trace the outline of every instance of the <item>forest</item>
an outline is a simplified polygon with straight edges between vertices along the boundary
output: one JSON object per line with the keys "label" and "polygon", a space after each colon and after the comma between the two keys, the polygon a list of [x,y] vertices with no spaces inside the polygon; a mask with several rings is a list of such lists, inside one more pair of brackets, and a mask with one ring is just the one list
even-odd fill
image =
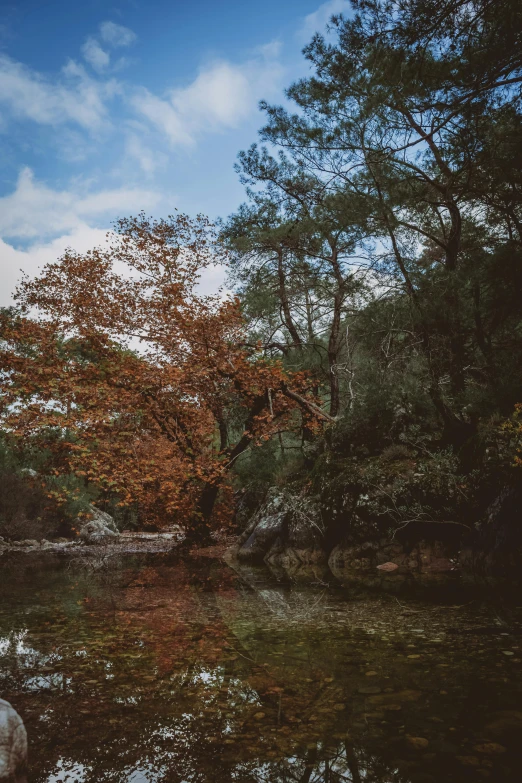
{"label": "forest", "polygon": [[[0,782],[13,783],[520,783],[522,754],[522,2],[506,0],[329,0],[305,18],[304,0],[275,5],[264,0],[263,11],[275,31],[291,5],[294,45],[298,20],[323,31],[308,35],[298,75],[278,102],[261,102],[262,127],[235,159],[242,199],[219,217],[184,210],[121,209],[103,241],[85,252],[80,243],[54,255],[57,240],[28,246],[45,263],[19,280],[11,305],[0,309]],[[82,47],[83,65],[69,60],[57,83],[0,53],[0,105],[5,98],[2,68],[59,102],[76,78],[87,113],[97,84],[123,105],[126,85],[119,69],[132,73],[130,45],[142,46],[138,69],[173,67],[208,45],[229,40],[247,19],[261,28],[258,5],[239,2],[185,4],[151,0],[120,5],[143,20],[139,32],[100,18],[99,4],[22,3],[28,19],[60,9],[56,27],[77,34],[87,12],[99,15]],[[237,68],[221,60],[169,96],[138,87],[133,96],[205,138],[197,120],[186,120],[200,98],[223,109],[214,71],[253,91],[267,50]],[[175,167],[194,166],[184,197],[205,200],[196,176],[205,154],[192,145],[175,158]],[[67,194],[36,184],[28,168],[22,184],[32,206],[43,197],[66,211]],[[211,155],[219,159],[234,128],[214,122],[210,105]],[[115,125],[97,130],[88,143],[108,156]],[[146,135],[145,120],[121,114],[117,132]],[[3,241],[0,210],[0,249],[18,260],[29,254]],[[15,198],[0,196],[0,206],[13,217]],[[105,190],[99,200],[113,204],[120,190]],[[225,204],[221,181],[207,181]],[[89,196],[81,208],[100,214]],[[53,33],[45,27],[45,61]],[[79,152],[68,171],[84,166]],[[320,25],[324,9],[338,13]],[[187,37],[187,18],[198,32]]]}
{"label": "forest", "polygon": [[[79,519],[88,519],[92,503],[113,516],[119,529],[161,530],[180,523],[188,544],[210,544],[219,531],[240,532],[272,506],[284,507],[285,532],[275,525],[280,548],[317,549],[327,556],[341,544],[399,543],[409,551],[422,540],[483,554],[492,570],[520,564],[522,540],[520,532],[522,444],[522,148],[521,137],[522,9],[516,0],[353,0],[354,15],[333,17],[326,35],[316,34],[303,50],[310,74],[288,87],[284,106],[262,103],[264,122],[258,142],[238,155],[237,172],[245,188],[245,200],[233,214],[214,223],[204,216],[121,217],[103,245],[83,254],[73,249],[18,286],[15,306],[1,311],[1,456],[0,534],[7,541],[78,535]],[[228,269],[226,289],[212,296],[200,294],[199,282],[216,263]],[[252,557],[265,557],[274,541],[251,540]]]}

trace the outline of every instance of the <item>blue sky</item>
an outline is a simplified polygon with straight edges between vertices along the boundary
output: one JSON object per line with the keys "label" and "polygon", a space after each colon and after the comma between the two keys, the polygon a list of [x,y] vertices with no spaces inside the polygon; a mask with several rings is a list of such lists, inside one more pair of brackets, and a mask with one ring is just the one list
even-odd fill
{"label": "blue sky", "polygon": [[[113,219],[142,210],[161,217],[177,208],[190,214],[202,211],[213,218],[231,213],[243,199],[243,191],[233,167],[238,152],[254,142],[263,118],[258,109],[259,99],[282,102],[284,88],[309,69],[300,51],[315,30],[322,30],[331,14],[349,9],[346,0],[329,0],[321,5],[315,0],[267,0],[257,3],[234,0],[117,0],[113,4],[104,0],[0,0],[0,305],[7,304],[21,269],[32,275],[45,262],[56,259],[68,245],[82,251],[101,243]],[[220,276],[205,281],[211,290]]]}

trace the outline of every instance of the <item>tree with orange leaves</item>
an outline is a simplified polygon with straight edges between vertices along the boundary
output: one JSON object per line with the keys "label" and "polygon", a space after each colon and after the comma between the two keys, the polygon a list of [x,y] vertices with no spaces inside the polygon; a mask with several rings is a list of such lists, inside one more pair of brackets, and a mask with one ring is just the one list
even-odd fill
{"label": "tree with orange leaves", "polygon": [[[207,539],[211,516],[230,467],[247,448],[270,437],[276,431],[302,425],[297,410],[309,421],[327,418],[308,391],[306,376],[287,374],[279,363],[265,359],[259,349],[248,345],[238,301],[230,297],[201,295],[198,290],[199,278],[214,264],[227,262],[208,220],[200,215],[193,221],[183,214],[157,221],[140,216],[118,221],[105,246],[82,255],[70,250],[58,261],[47,265],[35,280],[24,279],[17,292],[20,313],[3,313],[0,358],[3,427],[14,438],[42,443],[52,452],[54,474],[69,472],[82,477],[125,505],[138,502],[143,518],[160,523],[179,516],[188,521],[195,538]],[[241,421],[240,431],[234,435],[230,420]]]}

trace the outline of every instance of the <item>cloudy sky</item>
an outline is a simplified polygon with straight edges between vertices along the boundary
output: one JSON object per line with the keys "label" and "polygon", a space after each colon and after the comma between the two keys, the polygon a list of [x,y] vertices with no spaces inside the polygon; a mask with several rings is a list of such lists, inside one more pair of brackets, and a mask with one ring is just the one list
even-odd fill
{"label": "cloudy sky", "polygon": [[[315,0],[266,0],[256,4],[241,0],[90,0],[0,0],[0,306],[8,304],[21,269],[32,275],[44,262],[56,259],[68,245],[81,251],[101,243],[113,219],[143,210],[156,216],[167,216],[175,207],[190,214],[202,212],[214,217],[228,215],[244,197],[233,167],[237,152],[253,143],[263,118],[257,107],[261,98],[280,103],[284,88],[308,70],[300,51],[315,30],[322,30],[331,14],[347,10],[347,0],[331,0],[321,5]],[[211,289],[217,282],[208,278],[207,284]]]}

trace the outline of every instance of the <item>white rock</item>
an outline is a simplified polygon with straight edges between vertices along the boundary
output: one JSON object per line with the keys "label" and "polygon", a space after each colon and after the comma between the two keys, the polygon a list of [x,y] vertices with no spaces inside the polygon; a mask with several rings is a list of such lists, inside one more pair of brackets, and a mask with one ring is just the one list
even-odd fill
{"label": "white rock", "polygon": [[22,783],[25,779],[25,771],[27,760],[27,733],[22,720],[18,714],[8,702],[0,699],[0,781],[11,780],[15,783]]}
{"label": "white rock", "polygon": [[89,511],[91,515],[91,519],[86,522],[82,522],[79,534],[81,540],[88,544],[105,543],[112,538],[118,537],[120,534],[112,517],[94,506],[90,504]]}

